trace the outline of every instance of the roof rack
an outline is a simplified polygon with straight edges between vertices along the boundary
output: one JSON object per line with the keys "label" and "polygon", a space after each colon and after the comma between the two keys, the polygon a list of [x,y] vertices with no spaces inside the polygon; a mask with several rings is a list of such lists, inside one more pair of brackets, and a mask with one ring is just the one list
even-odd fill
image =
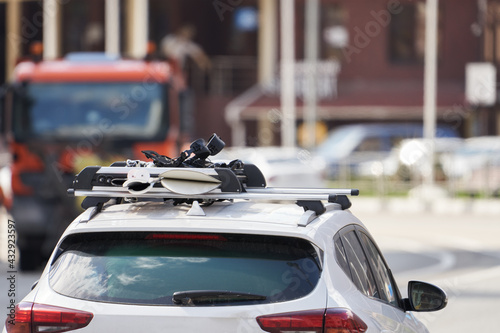
{"label": "roof rack", "polygon": [[[154,152],[146,151],[146,156],[152,158],[154,162],[133,161],[117,162],[108,167],[100,166],[90,166],[83,169],[75,178],[73,182],[73,187],[68,190],[68,194],[75,196],[82,196],[89,197],[81,204],[85,208],[97,206],[99,210],[105,202],[112,198],[156,199],[173,199],[175,203],[191,203],[196,200],[211,203],[222,200],[244,199],[257,200],[295,201],[298,205],[319,215],[325,211],[322,201],[341,204],[342,209],[348,209],[352,205],[346,195],[359,195],[358,189],[320,189],[298,188],[278,188],[266,187],[266,181],[260,170],[254,164],[245,164],[238,160],[233,161],[228,164],[213,164],[205,161],[207,155],[197,159],[187,159],[188,152],[183,152],[184,156],[181,161],[169,159]],[[213,135],[207,149],[214,150],[211,144]],[[196,148],[199,149],[200,141],[196,140]],[[185,161],[191,161],[186,166]],[[176,165],[166,167],[162,165]],[[220,147],[216,151],[220,151]]]}

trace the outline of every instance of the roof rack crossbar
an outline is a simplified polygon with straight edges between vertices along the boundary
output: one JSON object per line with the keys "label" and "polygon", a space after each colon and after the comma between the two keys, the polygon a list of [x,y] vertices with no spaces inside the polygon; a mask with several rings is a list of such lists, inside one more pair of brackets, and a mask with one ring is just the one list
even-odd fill
{"label": "roof rack crossbar", "polygon": [[247,188],[247,192],[253,193],[286,194],[317,194],[340,195],[350,195],[355,196],[359,195],[359,189],[341,189],[319,188],[298,188],[276,187],[267,187],[265,188]]}
{"label": "roof rack crossbar", "polygon": [[193,195],[174,193],[162,188],[151,188],[148,192],[140,194],[131,194],[126,189],[118,187],[95,187],[91,190],[74,190],[69,193],[74,196],[107,197],[114,198],[118,197],[131,198],[152,198],[175,199],[196,199],[217,200],[221,199],[226,200],[238,199],[259,200],[308,201],[320,201],[337,202],[331,200],[339,195],[354,195],[352,189],[328,189],[322,190],[316,189],[309,191],[304,189],[282,188],[272,188],[246,189],[246,192],[235,193],[219,192],[213,192],[201,194],[191,194]]}

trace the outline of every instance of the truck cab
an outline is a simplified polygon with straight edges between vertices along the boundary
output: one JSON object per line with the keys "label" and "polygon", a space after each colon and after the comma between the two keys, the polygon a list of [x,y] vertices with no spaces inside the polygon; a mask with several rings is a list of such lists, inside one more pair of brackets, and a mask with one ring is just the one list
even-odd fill
{"label": "truck cab", "polygon": [[38,267],[49,255],[52,248],[67,225],[79,212],[77,203],[65,193],[74,176],[83,164],[97,164],[120,159],[136,159],[142,156],[141,150],[152,149],[166,155],[177,154],[178,114],[170,83],[171,74],[168,62],[124,59],[97,53],[75,53],[58,60],[23,61],[16,66],[13,79],[6,89],[2,114],[5,138],[11,154],[12,200],[10,211],[17,227],[21,269],[28,270]]}

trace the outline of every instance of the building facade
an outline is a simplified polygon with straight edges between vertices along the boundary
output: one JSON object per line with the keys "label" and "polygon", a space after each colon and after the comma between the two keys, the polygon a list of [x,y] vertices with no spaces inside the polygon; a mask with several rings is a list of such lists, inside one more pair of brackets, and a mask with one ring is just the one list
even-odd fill
{"label": "building facade", "polygon": [[[31,42],[54,36],[53,54],[58,57],[77,51],[107,51],[112,38],[115,51],[127,56],[138,57],[145,54],[145,42],[150,39],[159,45],[163,37],[188,22],[196,28],[195,41],[212,59],[211,71],[203,72],[191,61],[186,66],[195,107],[194,135],[205,137],[216,131],[229,141],[231,128],[224,119],[227,105],[254,85],[269,86],[278,76],[280,29],[280,2],[276,0],[168,0],[0,0],[0,42],[5,48],[0,54],[0,81],[8,80],[17,61],[29,55]],[[320,0],[318,52],[320,62],[334,62],[339,68],[333,72],[336,84],[319,99],[317,110],[318,118],[328,129],[344,123],[367,121],[392,121],[417,122],[422,120],[424,60],[425,0]],[[437,102],[438,120],[456,126],[464,136],[499,135],[500,127],[497,105],[486,107],[470,105],[465,98],[465,66],[472,62],[490,62],[496,65],[500,59],[500,48],[497,38],[500,7],[498,0],[443,0],[439,0],[438,49],[438,89]],[[279,128],[280,100],[276,90],[263,89],[251,102],[241,106],[240,116],[246,127],[250,145],[279,143]],[[295,57],[299,63],[304,60],[307,37],[305,31],[306,22],[305,15],[306,0],[295,0]],[[298,95],[297,102],[297,127],[303,122],[303,98]],[[111,20],[119,32],[109,38],[112,29]]]}

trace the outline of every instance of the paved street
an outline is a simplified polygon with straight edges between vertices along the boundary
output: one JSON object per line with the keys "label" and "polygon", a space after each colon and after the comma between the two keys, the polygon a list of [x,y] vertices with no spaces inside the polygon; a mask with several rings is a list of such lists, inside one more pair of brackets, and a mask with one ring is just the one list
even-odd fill
{"label": "paved street", "polygon": [[[449,209],[429,213],[408,206],[408,212],[405,213],[404,202],[400,202],[397,208],[388,210],[373,209],[377,206],[372,202],[354,199],[352,211],[364,222],[379,244],[393,270],[402,292],[405,296],[407,281],[414,279],[434,283],[446,290],[449,300],[447,308],[439,312],[418,314],[419,318],[425,322],[431,332],[451,333],[491,331],[491,327],[500,327],[500,317],[497,312],[500,301],[500,221],[499,215],[493,213],[475,214]],[[10,287],[8,267],[5,261],[5,219],[2,215],[0,238],[3,262],[0,263],[0,271],[3,277],[0,281],[0,303],[5,312],[11,298],[7,295]],[[15,300],[19,301],[30,290],[30,286],[37,280],[40,272],[27,273],[16,273]]]}
{"label": "paved street", "polygon": [[492,214],[473,214],[448,212],[431,214],[422,212],[403,213],[405,207],[400,207],[399,211],[390,213],[374,212],[369,209],[353,206],[352,211],[363,220],[379,244],[394,272],[402,293],[406,294],[406,285],[409,280],[421,280],[436,284],[445,289],[448,295],[448,306],[440,312],[418,314],[419,318],[424,321],[431,332],[449,333],[484,332],[500,326],[498,311],[500,304],[500,234],[500,215]]}

